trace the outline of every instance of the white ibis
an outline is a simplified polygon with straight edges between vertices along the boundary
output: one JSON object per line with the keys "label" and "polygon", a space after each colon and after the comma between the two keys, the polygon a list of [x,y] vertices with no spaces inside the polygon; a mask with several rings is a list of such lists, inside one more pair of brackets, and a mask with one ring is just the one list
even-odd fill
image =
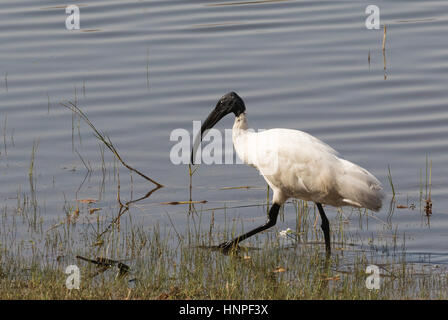
{"label": "white ibis", "polygon": [[[280,207],[290,198],[296,198],[316,203],[321,219],[321,225],[324,235],[327,255],[331,253],[330,230],[329,222],[325,214],[322,204],[338,207],[345,206],[350,206],[377,211],[381,208],[383,195],[381,183],[368,171],[353,163],[338,157],[338,153],[328,145],[316,138],[302,131],[287,129],[272,129],[259,132],[255,132],[248,128],[245,105],[242,99],[234,92],[230,92],[222,97],[201,127],[200,142],[206,131],[211,128],[221,119],[228,114],[232,113],[236,116],[232,132],[233,143],[238,156],[246,163],[257,168],[273,191],[273,204],[270,209],[266,223],[252,230],[229,241],[222,243],[218,247],[226,251],[235,247],[243,240],[275,225]],[[191,156],[191,162],[194,163],[194,145]]]}

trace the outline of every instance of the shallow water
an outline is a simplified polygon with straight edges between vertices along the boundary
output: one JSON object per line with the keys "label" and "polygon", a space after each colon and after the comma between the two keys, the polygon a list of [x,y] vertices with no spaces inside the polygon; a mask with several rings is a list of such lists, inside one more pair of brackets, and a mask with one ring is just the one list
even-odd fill
{"label": "shallow water", "polygon": [[[387,24],[385,67],[381,47],[383,30],[367,30],[364,24],[366,3],[357,1],[90,1],[81,6],[81,30],[67,31],[65,7],[55,5],[53,1],[5,0],[0,8],[0,108],[0,198],[5,207],[17,204],[17,193],[30,193],[29,171],[33,142],[38,143],[35,155],[34,180],[39,211],[49,226],[64,218],[64,203],[93,197],[104,210],[116,207],[117,180],[113,157],[108,150],[104,151],[106,174],[103,180],[102,161],[99,143],[87,126],[59,104],[64,101],[75,101],[99,130],[107,133],[127,163],[166,185],[131,209],[130,213],[146,226],[157,224],[170,226],[167,212],[179,230],[186,226],[188,205],[170,206],[160,202],[189,200],[188,166],[171,164],[169,155],[174,143],[169,139],[172,129],[184,128],[191,132],[193,120],[203,120],[223,93],[235,90],[245,99],[250,125],[255,128],[285,127],[306,131],[330,144],[346,158],[368,169],[382,182],[387,196],[382,210],[359,230],[358,213],[344,210],[348,230],[355,233],[358,240],[366,243],[372,235],[388,238],[396,231],[412,258],[421,254],[437,263],[447,263],[448,211],[447,207],[448,177],[448,58],[448,3],[444,1],[376,1],[381,10],[381,24]],[[264,221],[265,208],[261,206],[243,207],[266,202],[266,184],[253,168],[242,165],[201,165],[193,178],[193,200],[208,200],[206,204],[195,205],[197,210],[227,206],[226,218],[243,219],[245,230]],[[144,196],[153,186],[133,173],[131,182],[127,169],[120,167],[121,194],[125,200]],[[427,157],[432,163],[432,189],[433,213],[429,221],[420,212],[420,188],[426,186]],[[389,165],[397,197],[392,207],[414,203],[417,209],[395,209],[392,216],[389,209],[392,192],[387,178]],[[294,228],[295,216],[292,206],[286,205],[284,221],[279,222],[277,229]],[[224,210],[215,210],[215,223],[224,224]],[[230,128],[233,122],[230,116],[217,125],[218,129]],[[326,208],[330,220],[337,225],[337,209]],[[220,187],[257,186],[250,189],[220,190]],[[82,161],[93,168],[89,174]]]}

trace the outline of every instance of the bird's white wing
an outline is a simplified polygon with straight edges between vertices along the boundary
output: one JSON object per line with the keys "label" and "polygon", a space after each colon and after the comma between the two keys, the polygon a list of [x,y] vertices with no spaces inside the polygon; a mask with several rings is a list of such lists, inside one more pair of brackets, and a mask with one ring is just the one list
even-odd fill
{"label": "bird's white wing", "polygon": [[272,129],[257,133],[253,133],[248,140],[249,145],[256,149],[257,158],[253,165],[258,168],[272,188],[281,191],[285,197],[295,197],[303,199],[337,206],[348,205],[366,207],[377,211],[381,205],[381,185],[377,179],[366,170],[348,161],[339,158],[337,151],[318,139],[302,131],[286,129]]}
{"label": "bird's white wing", "polygon": [[381,208],[383,196],[381,183],[369,172],[363,168],[355,164],[344,159],[339,159],[341,165],[338,167],[337,178],[338,191],[343,198],[343,202],[349,205],[360,207],[364,207],[372,210],[377,211]]}
{"label": "bird's white wing", "polygon": [[255,165],[271,185],[280,189],[290,197],[298,197],[307,200],[316,200],[316,197],[324,197],[331,191],[335,182],[333,177],[334,171],[334,166],[337,165],[337,152],[328,145],[316,138],[304,132],[295,130],[285,129],[272,129],[257,133],[252,135],[249,144],[257,146],[257,161]]}

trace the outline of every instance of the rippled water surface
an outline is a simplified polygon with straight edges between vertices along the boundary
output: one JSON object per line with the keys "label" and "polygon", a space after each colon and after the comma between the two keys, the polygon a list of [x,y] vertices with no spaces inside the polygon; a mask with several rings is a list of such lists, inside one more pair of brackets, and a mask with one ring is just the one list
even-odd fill
{"label": "rippled water surface", "polygon": [[[67,31],[65,7],[52,1],[6,0],[0,6],[0,198],[3,206],[10,207],[17,204],[17,194],[30,193],[29,169],[35,145],[33,182],[39,211],[49,227],[64,217],[64,205],[77,199],[94,198],[104,210],[116,208],[117,183],[116,168],[120,168],[121,196],[125,201],[146,195],[152,185],[118,165],[108,150],[104,150],[104,166],[100,144],[89,127],[59,103],[74,100],[99,130],[107,133],[126,162],[166,186],[138,203],[128,213],[147,226],[157,224],[171,226],[168,215],[179,230],[186,226],[188,205],[170,206],[161,202],[189,200],[189,167],[170,163],[170,150],[176,142],[170,140],[171,130],[182,127],[192,132],[192,120],[204,120],[220,96],[231,90],[237,91],[245,100],[250,125],[255,128],[285,127],[306,131],[330,144],[346,158],[368,169],[382,182],[387,196],[382,210],[359,230],[359,213],[344,209],[348,230],[355,233],[359,242],[367,243],[370,236],[398,234],[410,254],[430,256],[433,262],[448,263],[448,200],[448,2],[442,1],[376,1],[381,10],[381,24],[387,24],[387,43],[384,57],[381,49],[384,30],[366,30],[365,1],[92,1],[80,3],[81,30]],[[266,184],[254,169],[244,165],[201,165],[193,177],[192,199],[209,202],[195,205],[196,211],[227,206],[226,219],[243,221],[245,229],[263,223],[266,208],[252,205],[266,202]],[[431,164],[433,214],[428,221],[422,210],[421,189],[426,196],[426,174]],[[291,205],[286,204],[284,220],[278,223],[276,230],[294,228],[295,214]],[[336,208],[327,208],[327,214],[333,224],[339,224],[340,216]],[[229,115],[217,125],[218,129],[231,128],[234,120]],[[215,223],[224,223],[224,210],[215,210]],[[394,203],[388,176],[389,166],[396,195]],[[248,189],[220,189],[239,186],[255,186]],[[399,209],[396,205],[409,206],[416,208]]]}

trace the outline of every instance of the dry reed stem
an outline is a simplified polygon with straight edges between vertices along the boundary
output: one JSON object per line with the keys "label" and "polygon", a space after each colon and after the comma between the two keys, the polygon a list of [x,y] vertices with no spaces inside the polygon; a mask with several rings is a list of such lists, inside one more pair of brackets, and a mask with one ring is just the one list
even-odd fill
{"label": "dry reed stem", "polygon": [[150,178],[136,169],[130,166],[126,163],[123,160],[116,149],[113,145],[110,138],[98,131],[94,125],[90,121],[83,111],[73,103],[69,100],[69,105],[62,103],[60,104],[62,105],[78,115],[92,128],[95,133],[96,137],[103,142],[106,146],[127,169],[136,173],[147,180],[151,182],[160,188],[164,186],[163,185]]}

